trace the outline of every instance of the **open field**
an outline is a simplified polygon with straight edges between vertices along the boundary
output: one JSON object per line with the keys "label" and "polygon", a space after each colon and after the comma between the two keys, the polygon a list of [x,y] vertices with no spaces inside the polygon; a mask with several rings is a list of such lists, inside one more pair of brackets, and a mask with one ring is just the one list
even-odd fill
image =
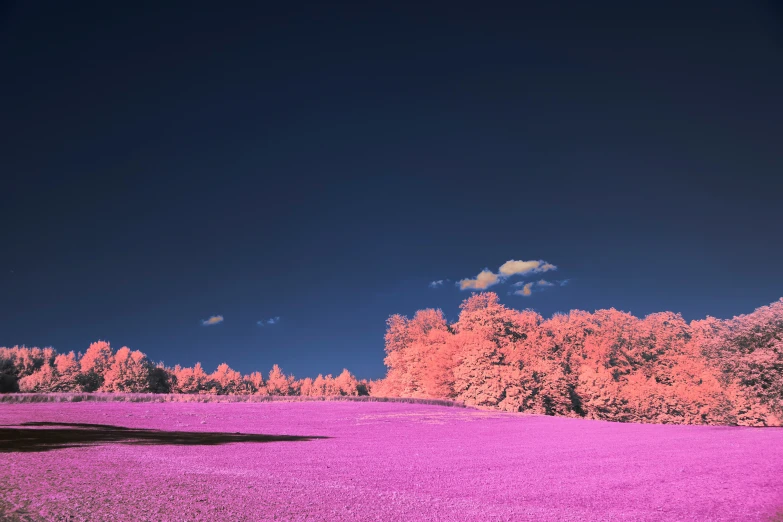
{"label": "open field", "polygon": [[[418,404],[365,402],[178,403],[79,402],[1,404],[0,412],[0,507],[11,520],[412,520],[765,520],[783,508],[783,429],[626,424],[492,412]],[[55,424],[22,426],[31,422]]]}

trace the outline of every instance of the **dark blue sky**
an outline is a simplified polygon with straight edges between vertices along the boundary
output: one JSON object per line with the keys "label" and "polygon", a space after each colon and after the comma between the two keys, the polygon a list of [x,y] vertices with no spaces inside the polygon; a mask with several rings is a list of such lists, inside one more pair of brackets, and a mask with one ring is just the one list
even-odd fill
{"label": "dark blue sky", "polygon": [[[783,180],[783,16],[775,3],[739,2],[541,2],[479,8],[450,3],[388,8],[258,3],[255,7],[139,2],[120,8],[117,3],[17,2],[0,8],[0,133],[0,345],[51,345],[60,350],[83,350],[97,338],[140,350],[171,365],[201,362],[210,370],[222,361],[243,372],[279,365],[300,377],[349,368],[361,378],[382,376],[384,321],[390,314],[438,306],[453,320],[465,296],[454,283],[511,260],[545,260],[558,266],[546,279],[571,281],[524,296],[511,295],[510,282],[539,279],[524,276],[494,287],[508,306],[535,309],[547,316],[557,311],[614,307],[641,315],[666,309],[683,313],[686,319],[743,314],[783,296]],[[200,321],[220,313],[225,321],[204,327]],[[277,316],[280,323],[261,327],[255,322]],[[451,279],[443,288],[428,288],[429,281]]]}

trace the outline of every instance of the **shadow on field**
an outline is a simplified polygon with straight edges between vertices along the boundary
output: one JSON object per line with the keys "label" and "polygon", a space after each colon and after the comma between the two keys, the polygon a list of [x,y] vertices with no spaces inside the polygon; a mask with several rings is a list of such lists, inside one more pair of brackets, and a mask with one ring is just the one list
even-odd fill
{"label": "shadow on field", "polygon": [[322,436],[305,436],[202,432],[166,431],[97,424],[42,422],[27,422],[14,427],[0,426],[0,453],[21,452],[36,452],[106,443],[120,443],[140,445],[217,445],[242,442],[253,442],[258,443],[304,441],[329,438]]}

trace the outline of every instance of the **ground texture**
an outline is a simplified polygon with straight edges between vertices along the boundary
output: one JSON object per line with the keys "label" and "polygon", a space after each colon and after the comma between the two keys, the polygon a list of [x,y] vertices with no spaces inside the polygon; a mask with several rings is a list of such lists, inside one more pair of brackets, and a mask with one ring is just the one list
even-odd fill
{"label": "ground texture", "polygon": [[621,424],[410,404],[322,402],[245,404],[121,403],[2,404],[0,412],[0,519],[21,520],[446,520],[770,520],[783,506],[783,429]]}

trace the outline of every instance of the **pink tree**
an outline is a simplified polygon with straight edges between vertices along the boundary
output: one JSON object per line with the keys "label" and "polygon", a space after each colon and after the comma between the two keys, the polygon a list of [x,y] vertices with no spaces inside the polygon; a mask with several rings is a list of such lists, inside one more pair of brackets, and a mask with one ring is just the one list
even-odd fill
{"label": "pink tree", "polygon": [[300,381],[299,386],[299,392],[301,396],[313,396],[314,394],[313,383],[313,379],[308,377]]}
{"label": "pink tree", "polygon": [[231,369],[226,363],[221,363],[214,373],[209,376],[214,385],[214,393],[231,395],[242,394],[246,394],[247,391],[240,373]]}
{"label": "pink tree", "polygon": [[177,393],[193,394],[208,393],[208,376],[198,361],[193,368],[183,368],[176,366],[173,371],[176,378],[176,383],[173,390]]}
{"label": "pink tree", "polygon": [[104,375],[104,382],[101,391],[122,393],[145,392],[150,390],[150,373],[152,366],[143,353],[139,351],[132,351],[127,347],[122,347],[116,353],[109,368]]}
{"label": "pink tree", "polygon": [[24,377],[19,380],[19,392],[35,392],[44,393],[54,391],[58,380],[56,370],[49,364],[45,364],[33,373]]}
{"label": "pink tree", "polygon": [[73,351],[66,354],[61,354],[56,356],[54,364],[58,379],[55,391],[65,392],[78,390],[78,378],[80,371],[80,365]]}
{"label": "pink tree", "polygon": [[736,317],[727,322],[727,328],[715,351],[715,363],[726,386],[735,393],[738,406],[737,414],[740,424],[757,425],[780,425],[783,421],[783,299],[767,306],[758,308],[753,313]]}
{"label": "pink tree", "polygon": [[411,320],[399,315],[392,316],[387,322],[386,345],[387,354],[385,362],[389,369],[384,386],[386,393],[397,396],[422,397],[435,393],[450,394],[453,378],[451,371],[453,363],[446,339],[449,333],[448,325],[440,310],[427,309],[417,312]]}
{"label": "pink tree", "polygon": [[345,368],[335,379],[335,385],[339,395],[350,396],[358,395],[358,380]]}
{"label": "pink tree", "polygon": [[263,375],[259,372],[252,372],[251,374],[244,376],[245,386],[250,394],[265,395],[267,394],[264,380]]}
{"label": "pink tree", "polygon": [[[12,348],[0,348],[0,391],[5,392],[17,391],[21,380],[36,373],[41,373],[33,381],[38,382],[48,382],[44,376],[50,374],[49,370],[45,369],[45,366],[51,366],[56,352],[51,348],[42,349],[35,347],[31,348],[16,346]],[[29,389],[33,380],[28,380],[25,389]],[[35,387],[41,387],[37,383]]]}
{"label": "pink tree", "polygon": [[105,374],[111,366],[113,359],[113,354],[109,343],[102,341],[92,343],[80,360],[81,374],[79,377],[79,384],[83,391],[97,391],[103,384]]}
{"label": "pink tree", "polygon": [[286,376],[278,365],[275,364],[269,374],[266,385],[268,394],[271,395],[292,395],[295,389],[293,385],[294,380],[293,376]]}

